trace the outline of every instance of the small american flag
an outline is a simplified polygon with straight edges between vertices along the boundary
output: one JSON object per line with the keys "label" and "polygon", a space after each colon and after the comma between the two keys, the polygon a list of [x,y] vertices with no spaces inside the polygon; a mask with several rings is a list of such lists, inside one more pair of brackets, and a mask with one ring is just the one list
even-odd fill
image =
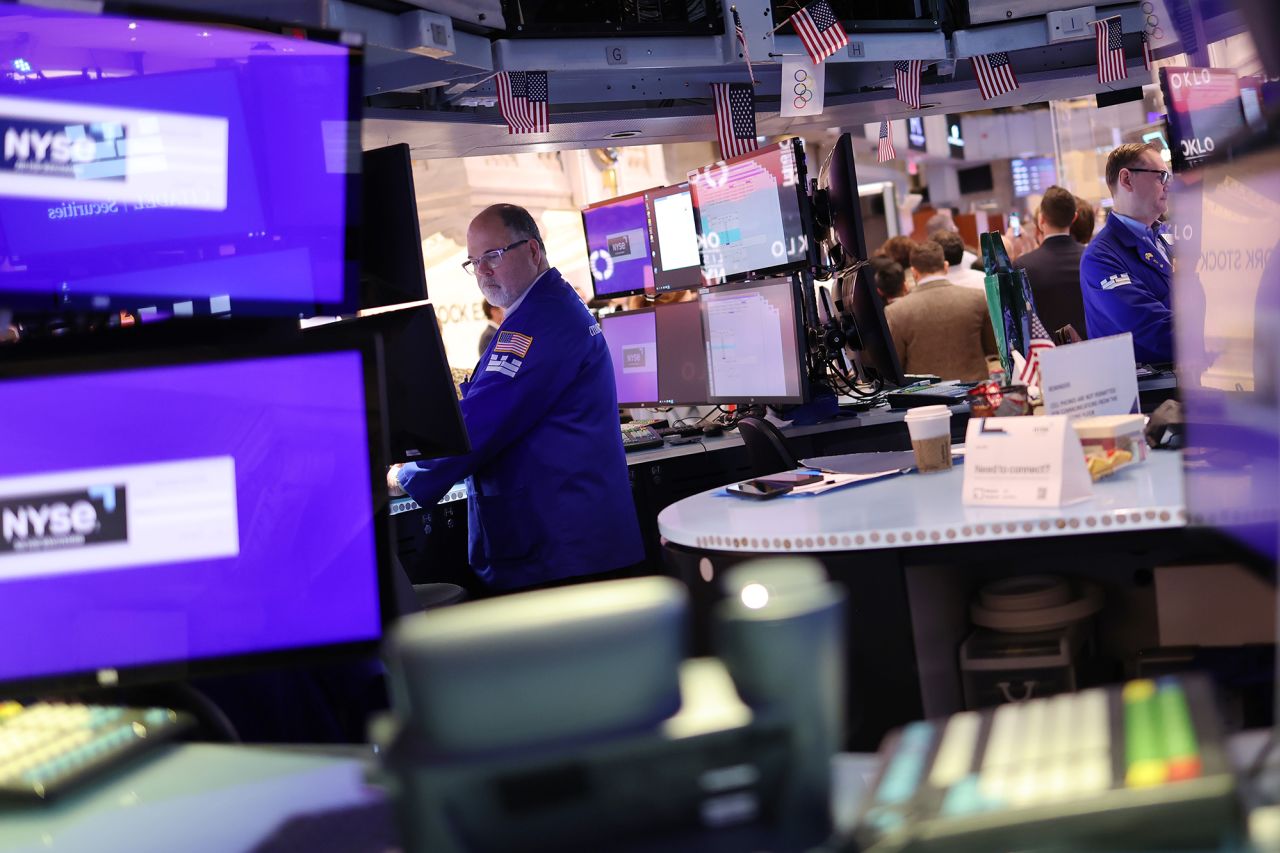
{"label": "small american flag", "polygon": [[1145,30],[1141,35],[1141,39],[1144,67],[1148,70],[1152,68],[1153,59],[1150,36]]}
{"label": "small american flag", "polygon": [[1018,89],[1019,85],[1006,52],[997,52],[973,57],[972,62],[975,76],[978,82],[981,96],[985,100],[989,100],[1007,92]]}
{"label": "small american flag", "polygon": [[1091,22],[1095,29],[1097,61],[1097,78],[1099,83],[1106,83],[1126,79],[1127,75],[1123,46],[1123,32],[1119,15],[1104,20]]}
{"label": "small american flag", "polygon": [[731,10],[735,28],[736,38],[741,47],[743,56],[748,68],[750,78],[753,84],[757,83],[751,63],[746,35],[741,22],[739,14],[735,5]]}
{"label": "small american flag", "polygon": [[1031,315],[1031,338],[1027,347],[1028,351],[1025,364],[1018,378],[1023,385],[1040,385],[1040,353],[1044,351],[1055,347],[1050,335],[1037,313],[1033,311]]}
{"label": "small american flag", "polygon": [[921,77],[923,65],[923,60],[909,60],[894,62],[896,96],[898,100],[916,109],[921,108]]}
{"label": "small american flag", "polygon": [[548,103],[548,73],[544,71],[498,72],[497,77],[497,86],[500,111],[508,127],[509,134],[532,133],[545,133],[549,131]]}
{"label": "small american flag", "polygon": [[792,16],[790,20],[815,66],[848,44],[848,35],[834,14],[828,0],[816,0]]}
{"label": "small american flag", "polygon": [[896,159],[896,153],[892,143],[888,119],[882,120],[879,132],[878,153],[878,162],[881,163]]}
{"label": "small american flag", "polygon": [[722,158],[727,159],[751,152],[757,149],[754,91],[750,83],[712,83],[715,100],[716,125]]}
{"label": "small american flag", "polygon": [[521,358],[525,358],[533,341],[532,337],[517,332],[507,331],[498,333],[493,349],[493,353],[502,352],[511,353]]}

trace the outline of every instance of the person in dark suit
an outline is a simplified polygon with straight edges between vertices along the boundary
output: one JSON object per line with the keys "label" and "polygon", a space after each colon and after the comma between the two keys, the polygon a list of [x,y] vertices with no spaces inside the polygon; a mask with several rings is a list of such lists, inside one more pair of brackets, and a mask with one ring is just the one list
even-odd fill
{"label": "person in dark suit", "polygon": [[1088,337],[1080,281],[1080,265],[1084,247],[1071,236],[1071,227],[1077,216],[1077,203],[1073,194],[1057,185],[1046,189],[1037,213],[1037,221],[1044,238],[1040,247],[1019,257],[1016,264],[1026,270],[1033,294],[1037,313],[1050,333],[1070,324],[1082,339]]}

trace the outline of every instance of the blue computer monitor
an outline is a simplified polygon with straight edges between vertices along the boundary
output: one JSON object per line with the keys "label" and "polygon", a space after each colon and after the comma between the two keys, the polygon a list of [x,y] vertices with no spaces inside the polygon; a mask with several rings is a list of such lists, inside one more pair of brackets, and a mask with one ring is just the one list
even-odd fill
{"label": "blue computer monitor", "polygon": [[763,147],[759,150],[689,173],[692,204],[698,234],[703,276],[708,285],[773,275],[810,266],[815,258],[808,207],[803,142],[794,138]]}
{"label": "blue computer monitor", "polygon": [[1032,158],[1015,158],[1010,161],[1011,176],[1015,197],[1025,197],[1031,195],[1041,195],[1050,187],[1057,183],[1056,163],[1052,157],[1034,157]]}
{"label": "blue computer monitor", "polygon": [[597,298],[611,298],[642,294],[654,291],[654,267],[651,254],[649,225],[644,191],[591,205],[581,211],[594,293]]}
{"label": "blue computer monitor", "polygon": [[336,314],[355,310],[359,245],[359,139],[361,51],[358,38],[298,27],[232,26],[202,15],[108,7],[105,14],[16,4],[0,6],[0,39],[9,46],[0,85],[0,305],[27,311],[133,309],[195,302],[177,313]]}
{"label": "blue computer monitor", "polygon": [[619,407],[646,407],[656,405],[658,400],[658,358],[655,314],[653,309],[642,309],[635,311],[605,315],[601,321],[602,331],[610,352]]}
{"label": "blue computer monitor", "polygon": [[0,680],[11,694],[24,686],[76,686],[164,679],[322,654],[373,650],[380,639],[390,599],[386,594],[389,553],[377,359],[375,349],[301,350],[268,352],[189,351],[172,357],[153,352],[11,365],[0,368],[0,388],[7,414],[0,422],[0,446],[21,451],[0,453],[0,619],[13,637],[0,659]]}

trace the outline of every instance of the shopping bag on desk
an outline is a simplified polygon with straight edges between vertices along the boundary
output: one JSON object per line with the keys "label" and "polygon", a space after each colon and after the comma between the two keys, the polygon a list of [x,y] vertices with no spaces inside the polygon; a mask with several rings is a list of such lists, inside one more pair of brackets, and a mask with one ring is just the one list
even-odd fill
{"label": "shopping bag on desk", "polygon": [[983,233],[980,239],[987,279],[985,284],[989,311],[995,331],[1001,363],[1011,382],[1015,379],[1012,353],[1016,350],[1025,357],[1032,337],[1030,316],[1034,311],[1030,287],[1024,270],[1012,266],[999,232]]}

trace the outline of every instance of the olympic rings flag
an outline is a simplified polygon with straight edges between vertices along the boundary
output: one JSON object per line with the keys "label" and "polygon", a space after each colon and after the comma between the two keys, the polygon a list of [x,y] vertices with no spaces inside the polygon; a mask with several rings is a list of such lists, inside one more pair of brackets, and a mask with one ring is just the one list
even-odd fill
{"label": "olympic rings flag", "polygon": [[789,57],[784,59],[781,73],[780,116],[785,117],[814,116],[822,114],[824,106],[825,78],[825,63],[812,63],[808,58]]}

